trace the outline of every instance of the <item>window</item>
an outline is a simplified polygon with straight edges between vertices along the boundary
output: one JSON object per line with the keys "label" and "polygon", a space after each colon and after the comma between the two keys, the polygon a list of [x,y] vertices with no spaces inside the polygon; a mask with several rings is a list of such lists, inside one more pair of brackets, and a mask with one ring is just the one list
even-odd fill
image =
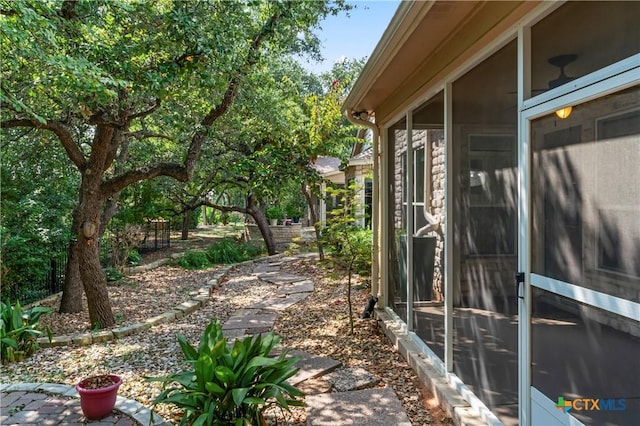
{"label": "window", "polygon": [[516,177],[514,165],[516,161],[514,149],[516,141],[512,135],[498,135],[469,135],[469,235],[472,242],[469,247],[469,254],[478,255],[515,254],[515,240],[516,228],[515,217],[512,212],[515,201],[515,182]]}

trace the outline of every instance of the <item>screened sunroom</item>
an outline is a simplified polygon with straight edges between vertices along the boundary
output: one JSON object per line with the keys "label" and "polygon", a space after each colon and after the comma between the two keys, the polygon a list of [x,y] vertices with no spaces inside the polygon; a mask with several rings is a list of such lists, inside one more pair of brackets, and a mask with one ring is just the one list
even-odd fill
{"label": "screened sunroom", "polygon": [[[640,231],[640,45],[640,2],[434,2],[403,2],[346,101],[345,114],[374,132],[373,226],[375,237],[374,291],[380,298],[377,315],[402,352],[435,383],[446,383],[458,397],[449,404],[455,419],[473,414],[487,423],[513,425],[633,425],[640,414]],[[584,400],[601,401],[597,408]]]}

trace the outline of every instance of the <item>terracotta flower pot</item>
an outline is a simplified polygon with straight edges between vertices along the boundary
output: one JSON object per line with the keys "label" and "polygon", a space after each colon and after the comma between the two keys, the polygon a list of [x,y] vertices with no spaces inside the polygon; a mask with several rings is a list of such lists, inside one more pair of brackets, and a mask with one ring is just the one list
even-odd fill
{"label": "terracotta flower pot", "polygon": [[122,384],[122,380],[119,376],[113,375],[104,375],[86,378],[80,382],[75,386],[80,396],[81,407],[86,419],[95,420],[103,418],[110,414],[115,405],[118,388]]}

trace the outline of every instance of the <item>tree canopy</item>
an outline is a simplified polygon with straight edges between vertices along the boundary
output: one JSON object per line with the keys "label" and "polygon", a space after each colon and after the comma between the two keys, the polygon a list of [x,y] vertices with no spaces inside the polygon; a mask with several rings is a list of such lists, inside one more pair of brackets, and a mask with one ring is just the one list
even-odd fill
{"label": "tree canopy", "polygon": [[[301,2],[266,0],[189,2],[166,0],[140,1],[47,0],[13,0],[0,2],[0,44],[2,56],[0,91],[1,112],[0,121],[4,134],[16,135],[15,129],[25,128],[43,131],[38,137],[53,136],[57,141],[57,147],[78,170],[80,182],[71,230],[77,237],[77,245],[69,255],[77,261],[78,275],[87,297],[91,322],[99,328],[115,323],[108,300],[104,274],[100,267],[96,239],[114,212],[119,193],[132,184],[160,176],[186,181],[192,177],[202,150],[211,142],[217,120],[226,114],[244,85],[251,84],[252,71],[264,66],[265,58],[281,57],[305,50],[313,52],[318,43],[312,32],[322,17],[349,8],[341,1],[309,1]],[[68,281],[65,294],[74,293]],[[78,303],[80,298],[76,295],[70,299]]]}

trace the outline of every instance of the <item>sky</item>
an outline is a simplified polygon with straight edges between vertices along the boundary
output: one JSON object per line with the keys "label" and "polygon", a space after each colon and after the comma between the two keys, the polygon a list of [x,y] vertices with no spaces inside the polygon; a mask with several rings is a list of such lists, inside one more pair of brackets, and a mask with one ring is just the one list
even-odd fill
{"label": "sky", "polygon": [[344,12],[336,16],[330,16],[320,23],[322,29],[317,32],[322,44],[322,54],[325,59],[322,63],[301,61],[305,68],[317,74],[328,71],[336,61],[346,58],[357,59],[370,56],[391,20],[400,2],[396,0],[353,0],[349,2],[357,7],[349,12],[349,18]]}

